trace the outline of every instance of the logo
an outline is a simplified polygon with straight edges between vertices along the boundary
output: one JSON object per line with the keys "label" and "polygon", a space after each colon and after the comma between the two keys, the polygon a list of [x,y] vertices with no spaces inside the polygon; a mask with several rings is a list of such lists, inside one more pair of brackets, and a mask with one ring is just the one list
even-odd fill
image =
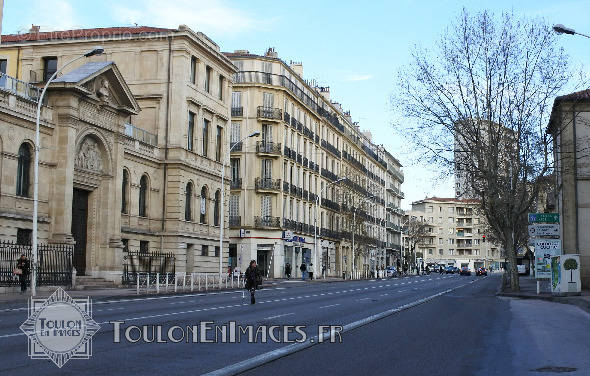
{"label": "logo", "polygon": [[29,316],[19,328],[28,336],[28,354],[33,359],[50,359],[60,368],[71,359],[88,359],[92,354],[92,336],[101,328],[92,318],[91,298],[71,298],[62,288],[58,288],[48,299],[36,299],[31,297],[28,310]]}

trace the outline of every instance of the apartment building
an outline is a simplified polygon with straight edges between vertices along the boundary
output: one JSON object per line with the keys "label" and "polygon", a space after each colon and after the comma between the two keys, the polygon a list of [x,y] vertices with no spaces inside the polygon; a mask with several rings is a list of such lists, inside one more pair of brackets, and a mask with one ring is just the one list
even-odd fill
{"label": "apartment building", "polygon": [[[416,250],[418,258],[423,258],[425,264],[432,264],[461,267],[468,266],[472,271],[476,268],[482,266],[499,270],[501,259],[501,248],[486,238],[486,226],[485,219],[478,214],[477,209],[478,201],[471,199],[443,198],[433,197],[413,202],[411,211],[407,212],[405,220],[416,220],[427,224],[428,233],[418,245]],[[408,245],[407,237],[404,241],[404,246]]]}
{"label": "apartment building", "polygon": [[386,265],[397,265],[397,261],[401,259],[401,243],[402,219],[405,213],[401,208],[401,201],[404,197],[404,193],[401,190],[401,185],[405,179],[401,171],[401,163],[383,147],[380,147],[380,152],[387,164],[386,179],[386,199]]}
{"label": "apartment building", "polygon": [[[384,147],[373,144],[369,133],[361,131],[341,105],[331,100],[329,87],[320,87],[303,79],[302,63],[282,61],[272,48],[263,55],[255,55],[244,49],[225,54],[240,70],[234,77],[231,110],[231,190],[229,199],[230,243],[230,263],[244,269],[250,259],[255,259],[267,275],[277,277],[284,276],[284,266],[288,263],[293,266],[293,274],[298,276],[300,264],[305,263],[316,275],[341,276],[343,272],[384,266],[387,262],[386,197],[388,181],[399,190],[403,177],[400,163],[390,156],[390,163],[386,162]],[[400,245],[399,238],[391,237],[390,250]],[[399,214],[391,213],[391,222],[399,224]],[[259,131],[260,137],[247,137]],[[392,196],[391,201],[400,204]]]}
{"label": "apartment building", "polygon": [[[141,253],[145,262],[153,252],[172,252],[176,271],[217,272],[219,258],[219,223],[228,219],[220,212],[222,156],[229,151],[229,136],[231,84],[235,66],[206,35],[183,26],[173,29],[138,26],[44,32],[34,26],[29,33],[2,36],[0,47],[0,65],[4,68],[0,88],[0,129],[1,149],[0,233],[3,238],[25,242],[30,241],[33,186],[34,111],[38,90],[54,72],[70,60],[99,45],[103,46],[104,54],[75,62],[50,86],[42,113],[41,134],[39,208],[39,242],[75,244],[74,264],[79,274],[120,280],[130,253]],[[227,260],[227,247],[223,248],[223,259]]]}

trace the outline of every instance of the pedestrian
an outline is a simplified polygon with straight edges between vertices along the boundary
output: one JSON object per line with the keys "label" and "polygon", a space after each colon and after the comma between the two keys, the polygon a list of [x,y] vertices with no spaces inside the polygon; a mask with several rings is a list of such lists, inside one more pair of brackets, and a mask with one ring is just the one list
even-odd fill
{"label": "pedestrian", "polygon": [[285,275],[287,279],[290,279],[291,275],[291,267],[290,263],[287,263],[285,267]]}
{"label": "pedestrian", "polygon": [[313,280],[313,263],[310,263],[310,268],[309,268],[310,270],[308,271],[309,279],[312,280]]}
{"label": "pedestrian", "polygon": [[17,264],[16,269],[13,271],[18,275],[21,288],[21,294],[25,293],[27,288],[27,284],[28,276],[30,273],[30,262],[25,254],[21,254],[20,258],[17,260]]}
{"label": "pedestrian", "polygon": [[255,293],[256,289],[260,288],[262,284],[262,276],[260,272],[257,267],[256,261],[252,259],[245,273],[246,282],[245,285],[246,290],[249,290],[251,295],[251,304],[255,304]]}
{"label": "pedestrian", "polygon": [[300,270],[302,274],[302,280],[305,280],[305,275],[307,268],[307,267],[305,263],[302,263],[300,267]]}

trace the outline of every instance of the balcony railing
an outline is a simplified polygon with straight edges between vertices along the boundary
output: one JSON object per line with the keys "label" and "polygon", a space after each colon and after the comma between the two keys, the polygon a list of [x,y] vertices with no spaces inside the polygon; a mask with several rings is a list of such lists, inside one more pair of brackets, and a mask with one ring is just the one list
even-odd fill
{"label": "balcony railing", "polygon": [[5,91],[22,98],[32,101],[37,101],[40,96],[41,89],[35,86],[0,72],[0,90]]}
{"label": "balcony railing", "polygon": [[335,211],[340,211],[340,205],[337,203],[328,199],[325,199],[325,198],[321,200],[321,206],[328,208]]}
{"label": "balcony railing", "polygon": [[280,218],[278,217],[266,216],[255,216],[254,219],[254,226],[257,228],[280,228]]}
{"label": "balcony railing", "polygon": [[230,182],[230,189],[241,189],[242,187],[242,179],[240,178],[235,178],[237,179],[232,179]]}
{"label": "balcony railing", "polygon": [[282,150],[281,148],[281,144],[270,141],[257,141],[256,146],[256,152],[258,153],[271,154],[280,155]]}
{"label": "balcony railing", "polygon": [[242,117],[243,115],[243,107],[232,107],[231,110],[231,116],[234,117]]}
{"label": "balcony railing", "polygon": [[157,146],[157,135],[151,133],[143,129],[128,123],[125,123],[125,134],[139,141],[152,146]]}
{"label": "balcony railing", "polygon": [[229,227],[232,228],[240,227],[241,225],[241,217],[239,216],[229,216]]}
{"label": "balcony railing", "polygon": [[324,168],[322,168],[321,173],[321,175],[332,181],[334,181],[338,180],[338,176],[330,171]]}
{"label": "balcony railing", "polygon": [[289,183],[285,181],[283,181],[283,190],[285,193],[289,193]]}
{"label": "balcony railing", "polygon": [[289,113],[285,111],[284,114],[284,122],[288,124],[290,123],[290,120],[291,118]]}
{"label": "balcony railing", "polygon": [[237,152],[242,151],[242,142],[230,142],[230,148],[232,152]]}
{"label": "balcony railing", "polygon": [[280,180],[278,179],[266,178],[259,178],[259,177],[255,179],[255,189],[258,190],[263,190],[280,191],[281,187],[280,186]]}
{"label": "balcony railing", "polygon": [[341,152],[334,146],[325,140],[321,140],[321,146],[338,158],[341,158]]}
{"label": "balcony railing", "polygon": [[261,106],[260,105],[257,109],[257,117],[259,118],[277,120],[281,120],[283,117],[282,113],[282,109],[278,108],[273,108]]}

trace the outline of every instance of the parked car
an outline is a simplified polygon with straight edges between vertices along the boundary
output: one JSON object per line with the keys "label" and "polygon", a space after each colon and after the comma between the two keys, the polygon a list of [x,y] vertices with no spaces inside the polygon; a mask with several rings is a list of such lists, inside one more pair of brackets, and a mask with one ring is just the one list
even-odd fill
{"label": "parked car", "polygon": [[386,277],[395,277],[397,276],[397,272],[396,267],[392,266],[388,266],[386,269]]}
{"label": "parked car", "polygon": [[456,273],[456,270],[457,268],[453,266],[448,266],[445,270],[445,274],[452,274]]}
{"label": "parked car", "polygon": [[466,267],[461,267],[460,271],[460,275],[464,275],[471,276],[471,272],[469,268],[470,267],[464,266]]}
{"label": "parked car", "polygon": [[487,276],[487,269],[485,267],[481,267],[476,270],[476,275],[478,276],[483,275]]}

